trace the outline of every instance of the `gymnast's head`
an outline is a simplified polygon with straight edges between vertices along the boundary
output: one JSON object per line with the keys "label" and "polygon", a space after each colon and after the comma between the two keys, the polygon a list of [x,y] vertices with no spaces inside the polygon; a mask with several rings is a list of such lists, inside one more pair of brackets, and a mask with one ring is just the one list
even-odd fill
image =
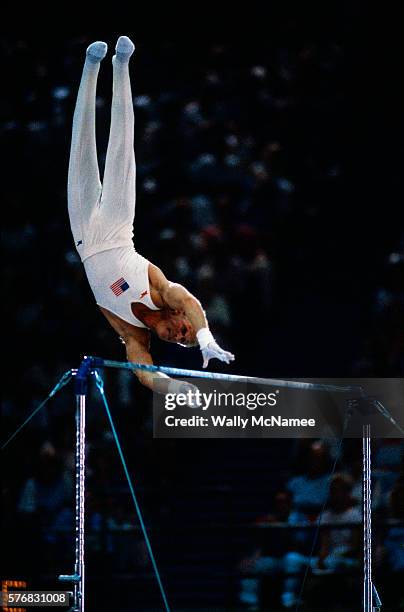
{"label": "gymnast's head", "polygon": [[179,344],[185,347],[189,347],[198,346],[195,330],[190,322],[184,314],[175,311],[165,312],[160,311],[162,315],[152,328],[152,331],[162,340]]}

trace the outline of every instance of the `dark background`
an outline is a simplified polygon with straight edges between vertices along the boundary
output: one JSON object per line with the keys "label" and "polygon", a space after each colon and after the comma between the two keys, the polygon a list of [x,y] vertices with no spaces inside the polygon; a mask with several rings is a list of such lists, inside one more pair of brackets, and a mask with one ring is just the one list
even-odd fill
{"label": "dark background", "polygon": [[[131,67],[136,122],[137,200],[135,246],[171,279],[183,283],[201,299],[218,342],[237,355],[232,367],[211,363],[212,370],[272,377],[402,376],[403,366],[403,237],[398,85],[401,65],[394,15],[386,14],[373,35],[359,3],[345,3],[313,14],[277,7],[237,32],[233,27],[192,35],[192,29],[156,36],[152,27],[132,27],[130,18],[109,29],[106,24],[63,35],[54,30],[5,35],[1,42],[6,90],[2,98],[3,345],[6,358],[3,380],[3,438],[42,400],[64,370],[77,366],[85,353],[124,360],[123,347],[96,307],[72,241],[67,214],[66,183],[72,115],[86,46],[95,39],[105,40],[111,49],[101,68],[98,85],[97,134],[100,166],[104,161],[108,136],[112,72],[109,58],[120,33],[131,35],[137,47]],[[272,497],[297,471],[304,448],[289,441],[152,441],[150,418],[151,397],[132,377],[115,372],[106,376],[108,394],[154,541],[173,608],[237,608],[239,562],[247,552],[251,520],[271,509]],[[73,434],[73,397],[71,389],[63,391],[8,448],[3,458],[5,523],[1,534],[9,554],[4,567],[7,576],[27,578],[31,586],[53,588],[52,575],[70,571],[72,548],[69,536],[52,536],[49,527],[69,529],[71,522],[71,474]],[[107,578],[122,594],[134,584],[143,610],[160,604],[140,542],[134,557],[108,533],[112,525],[136,525],[101,405],[93,397],[88,418],[89,462],[88,527],[103,534],[89,536],[89,589],[95,593]],[[178,348],[153,340],[155,363],[200,369],[199,350]],[[389,515],[389,494],[399,480],[398,464],[378,467],[393,474],[381,506],[384,518]],[[27,481],[45,484],[41,501],[27,502]],[[351,457],[361,449],[353,443],[346,449],[342,467],[349,472]],[[241,523],[247,526],[240,540],[228,529]],[[315,592],[309,600],[321,609],[321,596]],[[379,43],[384,33],[390,34],[387,44]],[[7,538],[20,543],[18,553]]]}

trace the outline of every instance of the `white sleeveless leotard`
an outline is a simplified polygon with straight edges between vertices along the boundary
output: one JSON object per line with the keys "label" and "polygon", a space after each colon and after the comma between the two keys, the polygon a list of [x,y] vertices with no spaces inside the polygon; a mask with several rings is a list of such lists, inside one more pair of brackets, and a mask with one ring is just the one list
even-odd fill
{"label": "white sleeveless leotard", "polygon": [[131,303],[138,302],[153,310],[159,310],[151,300],[148,271],[149,261],[135,251],[134,246],[125,246],[101,251],[87,258],[83,261],[88,280],[98,305],[105,308],[125,321],[140,328],[148,328],[132,314]]}

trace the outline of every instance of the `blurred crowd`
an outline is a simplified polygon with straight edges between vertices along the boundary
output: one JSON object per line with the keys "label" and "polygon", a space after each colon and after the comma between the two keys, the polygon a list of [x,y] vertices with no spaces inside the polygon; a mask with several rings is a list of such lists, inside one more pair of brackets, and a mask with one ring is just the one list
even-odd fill
{"label": "blurred crowd", "polygon": [[[347,444],[337,471],[330,477],[330,468],[335,450],[327,442],[319,440],[302,444],[297,456],[300,474],[287,478],[283,487],[275,493],[270,514],[257,517],[254,525],[268,527],[291,526],[291,531],[271,529],[257,532],[255,547],[249,555],[242,560],[240,568],[243,577],[240,585],[239,600],[249,609],[261,609],[263,594],[263,576],[273,576],[282,587],[275,589],[276,581],[270,582],[266,605],[276,605],[278,596],[284,609],[293,608],[297,605],[301,592],[303,575],[308,571],[312,577],[339,575],[339,586],[332,599],[347,606],[352,597],[346,593],[352,579],[351,589],[358,586],[358,571],[362,566],[363,553],[362,526],[362,505],[363,501],[362,480],[363,463],[358,444]],[[373,536],[373,554],[374,568],[378,574],[383,572],[401,574],[404,570],[404,444],[398,440],[383,440],[376,445],[375,450],[372,488]],[[314,529],[307,529],[310,525],[315,527],[321,525],[317,541],[313,539]],[[377,523],[383,520],[383,527]]]}
{"label": "blurred crowd", "polygon": [[[240,509],[233,511],[235,541],[242,541],[235,553],[238,565],[230,568],[226,559],[220,571],[232,571],[237,581],[234,586],[234,605],[250,610],[294,608],[300,599],[303,577],[307,571],[304,597],[320,602],[326,595],[327,589],[335,588],[334,603],[349,609],[360,589],[363,552],[362,535],[362,450],[360,440],[346,440],[341,458],[338,445],[326,440],[301,440],[284,446],[288,456],[281,469],[284,476],[266,510],[262,501],[266,498],[265,488],[260,488],[259,496],[262,512],[249,525]],[[8,556],[8,571],[37,576],[51,575],[72,561],[74,546],[74,455],[66,436],[65,443],[59,440],[58,449],[48,440],[40,446],[37,459],[30,461],[29,477],[21,478],[17,471],[13,476],[19,483],[16,488],[6,482],[3,491],[3,532],[5,540],[10,536],[15,544]],[[91,424],[87,449],[86,536],[86,555],[95,577],[120,573],[134,577],[142,572],[150,573],[150,564],[144,542],[137,525],[112,437],[99,432],[96,437]],[[372,496],[373,528],[373,570],[388,604],[394,595],[394,586],[404,571],[404,442],[398,439],[376,440],[373,447]],[[181,487],[188,506],[179,510],[177,495],[169,490],[178,486],[178,474],[167,472],[159,484],[159,492],[148,490],[144,485],[137,490],[146,508],[146,514],[153,540],[160,540],[160,547],[167,546],[168,560],[180,575],[185,571],[182,565],[177,566],[163,525],[181,548],[184,519],[199,522],[196,513],[204,484],[185,479]],[[220,526],[220,511],[212,506],[206,527],[214,534]],[[204,554],[209,559],[215,554],[212,549],[204,551],[203,545],[198,548],[202,566]],[[18,551],[28,540],[31,544],[22,561]],[[251,471],[255,469],[246,452],[244,461]],[[246,478],[240,474],[240,486],[248,490]],[[337,469],[330,475],[338,453]],[[156,478],[151,475],[149,482],[156,486]],[[316,526],[320,525],[318,537],[314,538]],[[257,504],[252,500],[249,514]],[[198,563],[195,559],[194,573],[198,572]],[[143,465],[141,481],[146,479]],[[223,477],[221,488],[228,485]]]}

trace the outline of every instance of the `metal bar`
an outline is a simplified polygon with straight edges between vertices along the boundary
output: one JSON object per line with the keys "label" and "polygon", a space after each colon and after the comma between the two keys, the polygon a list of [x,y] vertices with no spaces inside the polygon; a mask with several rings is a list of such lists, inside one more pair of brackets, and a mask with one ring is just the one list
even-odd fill
{"label": "metal bar", "polygon": [[358,385],[344,386],[296,381],[292,381],[258,377],[253,377],[203,371],[193,370],[163,366],[155,366],[128,362],[124,362],[88,357],[88,359],[93,360],[93,367],[106,367],[130,370],[140,370],[158,373],[163,373],[168,375],[217,380],[232,382],[251,383],[295,389],[346,393],[347,392],[357,392],[362,394],[362,387]]}
{"label": "metal bar", "polygon": [[372,573],[372,542],[371,519],[371,446],[370,425],[364,425],[363,430],[363,540],[364,552],[363,563],[364,567],[363,582],[363,608],[364,612],[373,612],[373,596]]}
{"label": "metal bar", "polygon": [[85,527],[84,529],[85,511],[85,420],[86,397],[83,393],[76,395],[76,460],[75,464],[76,478],[75,503],[75,564],[74,568],[75,574],[78,578],[78,581],[74,583],[74,610],[78,612],[84,612],[84,596],[85,574],[84,545]]}
{"label": "metal bar", "polygon": [[88,378],[91,372],[90,366],[92,361],[85,358],[81,363],[79,369],[71,371],[75,378],[76,410],[75,414],[76,430],[75,453],[75,556],[74,573],[71,575],[60,575],[59,580],[73,583],[73,604],[71,608],[68,612],[84,612],[85,569],[84,554],[84,549],[85,503],[85,428],[86,396],[88,384]]}

